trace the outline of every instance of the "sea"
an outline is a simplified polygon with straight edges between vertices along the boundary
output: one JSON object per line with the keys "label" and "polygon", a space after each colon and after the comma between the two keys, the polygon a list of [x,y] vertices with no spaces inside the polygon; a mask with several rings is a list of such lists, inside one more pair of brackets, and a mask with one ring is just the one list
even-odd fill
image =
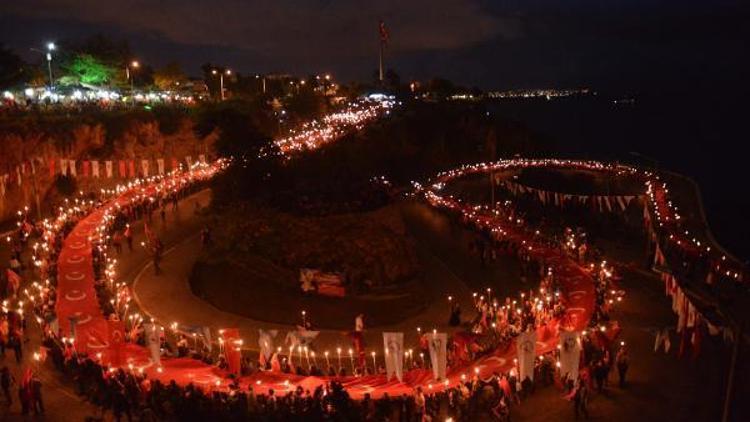
{"label": "sea", "polygon": [[750,259],[750,188],[750,169],[747,148],[750,118],[745,99],[721,92],[697,92],[678,95],[627,96],[595,95],[558,98],[551,98],[487,100],[486,104],[491,113],[497,113],[503,118],[521,122],[537,136],[551,142],[556,153],[585,158],[618,160],[669,170],[690,176],[700,187],[708,222],[714,237],[735,256],[746,262]]}

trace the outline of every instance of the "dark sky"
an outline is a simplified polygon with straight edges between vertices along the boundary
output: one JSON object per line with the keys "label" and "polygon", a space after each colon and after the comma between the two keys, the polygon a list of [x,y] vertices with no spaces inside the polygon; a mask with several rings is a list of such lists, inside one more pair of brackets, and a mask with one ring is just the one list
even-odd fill
{"label": "dark sky", "polygon": [[584,85],[606,90],[637,92],[650,89],[675,90],[744,84],[748,62],[746,44],[750,39],[748,6],[740,0],[538,0],[372,0],[368,1],[320,0],[31,0],[3,1],[0,7],[0,40],[28,56],[30,48],[51,40],[77,39],[97,32],[129,40],[140,60],[158,66],[173,58],[182,62],[190,73],[197,74],[199,65],[209,61],[243,72],[286,72],[300,74],[329,71],[345,80],[368,79],[377,65],[377,21],[384,18],[391,35],[386,62],[405,79],[441,76],[484,89]]}

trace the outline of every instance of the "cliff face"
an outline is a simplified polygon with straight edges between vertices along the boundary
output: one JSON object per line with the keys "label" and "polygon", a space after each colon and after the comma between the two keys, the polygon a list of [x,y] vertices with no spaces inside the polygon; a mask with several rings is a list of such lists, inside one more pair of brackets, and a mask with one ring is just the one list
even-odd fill
{"label": "cliff face", "polygon": [[[65,181],[66,186],[77,191],[89,192],[112,187],[120,183],[127,183],[129,177],[120,177],[118,166],[119,160],[134,161],[138,175],[143,173],[142,160],[149,161],[149,173],[154,174],[158,172],[157,159],[164,159],[166,172],[171,170],[173,158],[182,164],[188,156],[195,160],[200,155],[212,157],[217,133],[213,132],[205,137],[199,137],[194,130],[194,123],[188,116],[181,116],[170,123],[169,127],[153,118],[131,118],[125,116],[107,121],[82,121],[75,118],[48,119],[42,122],[37,119],[0,122],[0,221],[10,220],[16,212],[26,206],[34,210],[39,204],[43,212],[56,204],[63,196],[55,180],[61,174],[61,160],[75,160],[76,176]],[[113,163],[112,177],[107,177],[105,164],[110,159]],[[93,177],[93,161],[99,161],[100,177]],[[51,175],[51,164],[55,167],[55,177]],[[69,163],[66,172],[70,176]]]}

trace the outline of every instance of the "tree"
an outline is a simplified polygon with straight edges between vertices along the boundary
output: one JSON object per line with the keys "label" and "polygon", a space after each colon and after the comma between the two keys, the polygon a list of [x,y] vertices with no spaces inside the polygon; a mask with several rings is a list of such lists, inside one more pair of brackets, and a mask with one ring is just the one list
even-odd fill
{"label": "tree", "polygon": [[153,74],[154,83],[160,90],[173,90],[188,82],[188,78],[177,61],[171,61],[163,67],[156,70]]}
{"label": "tree", "polygon": [[79,83],[87,85],[101,86],[109,83],[115,75],[116,69],[112,66],[106,64],[100,60],[89,54],[81,53],[74,55],[69,61],[61,66],[66,74],[60,81],[64,84],[72,84]]}
{"label": "tree", "polygon": [[20,57],[10,50],[5,48],[1,43],[0,45],[0,89],[4,89],[20,83],[24,78],[24,65]]}

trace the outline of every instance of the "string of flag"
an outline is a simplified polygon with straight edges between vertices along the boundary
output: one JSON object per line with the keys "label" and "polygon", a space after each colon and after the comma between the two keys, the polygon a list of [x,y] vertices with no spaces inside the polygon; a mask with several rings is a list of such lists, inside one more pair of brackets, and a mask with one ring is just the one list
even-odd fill
{"label": "string of flag", "polygon": [[151,175],[163,175],[171,171],[179,169],[183,164],[188,168],[197,163],[208,163],[205,154],[200,154],[196,157],[186,155],[183,160],[176,157],[149,159],[143,159],[130,158],[103,160],[81,159],[50,157],[35,157],[25,161],[4,173],[0,177],[0,196],[5,196],[10,189],[22,186],[26,180],[46,172],[52,180],[59,175],[76,178],[84,178],[121,179],[141,177],[147,177]]}
{"label": "string of flag", "polygon": [[507,180],[497,180],[498,185],[506,189],[515,196],[522,194],[530,194],[534,196],[545,205],[552,204],[561,208],[566,205],[575,204],[583,205],[588,204],[600,212],[606,211],[611,212],[619,207],[620,211],[624,211],[630,204],[635,199],[642,203],[645,199],[645,195],[585,195],[569,194],[539,189],[530,187]]}

